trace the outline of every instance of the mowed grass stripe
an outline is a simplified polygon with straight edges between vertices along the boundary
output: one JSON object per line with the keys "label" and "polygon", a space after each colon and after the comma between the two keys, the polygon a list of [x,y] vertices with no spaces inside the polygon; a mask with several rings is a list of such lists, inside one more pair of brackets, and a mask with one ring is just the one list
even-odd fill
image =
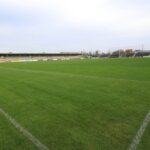
{"label": "mowed grass stripe", "polygon": [[105,77],[109,77],[138,80],[140,81],[141,80],[150,81],[149,75],[150,77],[150,72],[148,71],[147,70],[149,66],[149,59],[110,59],[108,60],[103,59],[99,60],[88,60],[76,61],[72,60],[68,61],[54,61],[43,62],[23,63],[9,63],[3,64],[0,66],[7,67],[22,69],[37,70],[38,70],[63,73],[68,73],[84,75],[92,76]]}
{"label": "mowed grass stripe", "polygon": [[13,118],[1,108],[0,107],[0,112],[13,126],[25,136],[29,139],[27,140],[29,140],[40,150],[50,150],[44,145],[34,136],[26,129],[22,126]]}
{"label": "mowed grass stripe", "polygon": [[55,75],[64,76],[76,77],[87,78],[95,78],[100,79],[98,78],[109,80],[118,80],[122,81],[137,82],[142,82],[148,84],[146,83],[150,83],[150,81],[144,80],[139,80],[129,79],[121,78],[107,77],[99,76],[101,77],[90,75],[89,76],[87,75],[78,74],[66,73],[57,72],[49,71],[35,70],[23,69],[11,68],[7,67],[5,68],[0,66],[0,69],[15,71],[25,72],[28,73],[43,74]]}

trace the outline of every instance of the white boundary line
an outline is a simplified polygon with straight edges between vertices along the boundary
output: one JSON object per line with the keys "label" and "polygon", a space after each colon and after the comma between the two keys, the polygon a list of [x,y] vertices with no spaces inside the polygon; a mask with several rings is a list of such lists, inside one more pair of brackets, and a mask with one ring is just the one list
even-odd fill
{"label": "white boundary line", "polygon": [[[44,145],[35,137],[27,130],[22,126],[14,119],[9,115],[1,108],[0,107],[0,112],[13,126],[17,129],[25,136],[40,150],[50,150]],[[146,116],[144,120],[132,142],[129,148],[129,150],[136,150],[139,144],[146,129],[150,121],[150,111],[149,111]]]}
{"label": "white boundary line", "polygon": [[138,131],[131,144],[129,150],[136,150],[139,144],[146,129],[150,121],[150,109],[146,116],[141,126],[140,125],[140,129]]}
{"label": "white boundary line", "polygon": [[17,129],[26,137],[40,150],[50,150],[44,145],[35,137],[28,131],[22,126],[14,119],[9,115],[1,108],[0,107],[0,112],[13,126]]}

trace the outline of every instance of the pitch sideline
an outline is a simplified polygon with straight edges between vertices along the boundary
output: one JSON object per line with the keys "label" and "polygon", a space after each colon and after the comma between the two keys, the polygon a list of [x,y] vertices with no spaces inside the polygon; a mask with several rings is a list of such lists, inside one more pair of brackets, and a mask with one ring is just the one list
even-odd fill
{"label": "pitch sideline", "polygon": [[40,150],[50,150],[44,145],[35,137],[27,130],[22,126],[13,118],[8,114],[1,108],[0,107],[0,112],[13,126],[21,132],[24,136],[28,138],[28,140],[29,140]]}
{"label": "pitch sideline", "polygon": [[137,132],[137,133],[132,142],[129,148],[129,150],[136,150],[139,144],[146,129],[150,121],[150,109],[146,116],[141,126],[140,127],[140,128]]}

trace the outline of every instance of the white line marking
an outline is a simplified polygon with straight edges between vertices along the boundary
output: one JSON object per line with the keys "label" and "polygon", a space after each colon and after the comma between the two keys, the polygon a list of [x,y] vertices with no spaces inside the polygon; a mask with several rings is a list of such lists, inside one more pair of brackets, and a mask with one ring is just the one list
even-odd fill
{"label": "white line marking", "polygon": [[9,115],[1,108],[0,109],[0,113],[13,125],[15,125],[13,126],[17,129],[25,136],[40,150],[50,150],[44,145],[35,137],[28,131],[22,126],[14,119]]}
{"label": "white line marking", "polygon": [[144,133],[150,121],[150,111],[149,111],[144,120],[141,126],[133,140],[130,146],[129,150],[136,150],[138,145],[139,145],[139,144]]}

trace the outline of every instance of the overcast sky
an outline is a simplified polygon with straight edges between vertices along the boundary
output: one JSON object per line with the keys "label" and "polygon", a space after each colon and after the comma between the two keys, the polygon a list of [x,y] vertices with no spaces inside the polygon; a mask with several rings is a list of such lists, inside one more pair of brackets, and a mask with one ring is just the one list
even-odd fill
{"label": "overcast sky", "polygon": [[138,49],[141,48],[143,43],[145,49],[150,49],[150,0],[0,0],[0,52],[49,52],[72,51],[79,51],[84,50],[88,51],[103,50],[111,50],[121,48],[134,48]]}

